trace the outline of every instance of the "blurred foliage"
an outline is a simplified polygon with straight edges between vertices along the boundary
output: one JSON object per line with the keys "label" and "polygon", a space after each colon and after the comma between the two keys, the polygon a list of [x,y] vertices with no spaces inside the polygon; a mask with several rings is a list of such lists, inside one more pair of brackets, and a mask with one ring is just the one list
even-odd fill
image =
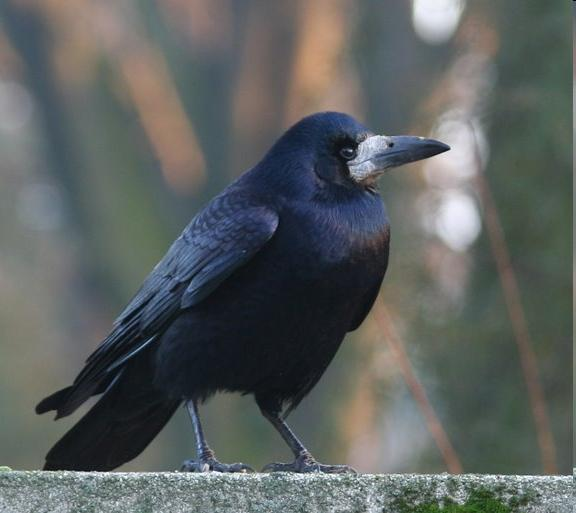
{"label": "blurred foliage", "polygon": [[[517,0],[476,2],[427,0],[274,2],[256,0],[34,1],[3,0],[0,4],[0,400],[0,462],[15,468],[39,468],[46,450],[79,416],[56,423],[34,415],[33,406],[44,395],[70,382],[91,350],[106,333],[114,317],[191,216],[232,179],[258,160],[283,129],[307,113],[328,109],[350,112],[381,133],[446,133],[453,150],[437,163],[395,172],[383,178],[381,188],[393,224],[392,262],[382,292],[405,340],[410,358],[467,472],[542,473],[534,424],[514,338],[484,224],[474,233],[474,215],[482,219],[484,207],[475,187],[464,121],[479,129],[485,176],[491,186],[506,235],[536,353],[556,447],[559,471],[571,470],[571,333],[570,14],[567,6]],[[321,382],[290,420],[320,460],[351,463],[364,472],[445,471],[445,466],[376,323],[370,317],[344,346]],[[223,461],[245,461],[256,466],[288,457],[281,441],[259,414],[251,399],[220,395],[202,410],[208,436]],[[147,451],[125,470],[174,469],[193,449],[192,433],[181,411]],[[458,14],[451,29],[431,45],[415,13],[423,5],[436,10],[451,5]]]}

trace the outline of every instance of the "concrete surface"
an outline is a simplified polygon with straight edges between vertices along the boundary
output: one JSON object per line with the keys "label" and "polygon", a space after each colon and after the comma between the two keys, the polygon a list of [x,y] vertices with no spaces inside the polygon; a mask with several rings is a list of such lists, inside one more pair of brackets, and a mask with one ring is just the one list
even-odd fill
{"label": "concrete surface", "polygon": [[364,513],[572,513],[574,501],[572,476],[412,475],[402,475],[236,474],[134,473],[103,473],[16,471],[0,471],[0,513],[154,513],[158,512],[187,513],[297,512]]}

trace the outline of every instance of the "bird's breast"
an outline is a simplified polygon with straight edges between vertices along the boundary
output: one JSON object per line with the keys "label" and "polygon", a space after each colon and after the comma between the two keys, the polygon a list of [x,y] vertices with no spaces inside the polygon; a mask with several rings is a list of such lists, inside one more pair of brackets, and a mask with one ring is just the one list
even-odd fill
{"label": "bird's breast", "polygon": [[292,245],[301,257],[301,264],[315,262],[321,266],[344,265],[358,261],[366,261],[371,262],[387,255],[390,231],[387,215],[383,204],[379,197],[368,197],[355,201],[332,204],[309,204],[294,208],[281,217],[278,235],[287,239],[283,244]]}
{"label": "bird's breast", "polygon": [[266,267],[271,281],[275,281],[284,296],[298,298],[298,303],[309,302],[302,298],[310,298],[310,305],[321,305],[323,309],[328,305],[336,310],[341,307],[344,312],[382,281],[388,262],[389,226],[385,211],[378,197],[378,203],[347,208],[340,208],[329,206],[296,208],[281,214],[277,232],[272,240]]}

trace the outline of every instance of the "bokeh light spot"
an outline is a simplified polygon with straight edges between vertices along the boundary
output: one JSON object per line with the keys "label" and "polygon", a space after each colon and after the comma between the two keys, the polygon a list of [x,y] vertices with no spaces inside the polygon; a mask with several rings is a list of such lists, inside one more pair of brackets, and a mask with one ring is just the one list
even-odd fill
{"label": "bokeh light spot", "polygon": [[439,44],[447,42],[453,35],[458,27],[463,12],[465,8],[465,0],[413,0],[412,5],[412,21],[416,34],[424,41],[429,44]]}

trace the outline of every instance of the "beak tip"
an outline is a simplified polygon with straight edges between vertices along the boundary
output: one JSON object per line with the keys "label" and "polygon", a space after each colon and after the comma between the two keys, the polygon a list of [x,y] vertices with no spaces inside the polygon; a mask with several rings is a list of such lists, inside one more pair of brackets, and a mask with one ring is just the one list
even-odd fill
{"label": "beak tip", "polygon": [[448,151],[452,148],[448,145],[439,141],[434,141],[435,144],[437,148],[437,154],[440,154]]}

